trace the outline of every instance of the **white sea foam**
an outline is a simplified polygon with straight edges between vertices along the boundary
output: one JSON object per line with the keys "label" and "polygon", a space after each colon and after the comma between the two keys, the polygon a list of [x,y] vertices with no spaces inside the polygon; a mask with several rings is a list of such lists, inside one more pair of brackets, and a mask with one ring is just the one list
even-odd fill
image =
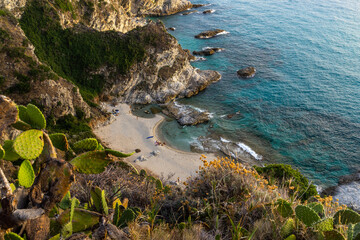
{"label": "white sea foam", "polygon": [[[208,46],[201,49],[204,51],[209,49],[213,49],[215,47],[210,47]],[[223,50],[223,48],[218,48],[219,50],[215,52],[222,52]]]}
{"label": "white sea foam", "polygon": [[227,143],[232,142],[228,140],[221,137],[220,136],[220,140],[223,142]]}
{"label": "white sea foam", "polygon": [[216,36],[221,35],[229,34],[231,32],[226,31],[222,31],[224,32],[221,32],[217,34],[216,35]]}
{"label": "white sea foam", "polygon": [[237,145],[244,151],[246,152],[255,158],[255,159],[260,160],[262,159],[262,156],[258,154],[248,146],[245,144],[241,142],[240,141]]}
{"label": "white sea foam", "polygon": [[353,207],[358,210],[360,210],[360,182],[351,182],[351,183],[343,185],[338,186],[337,191],[333,197],[335,199],[337,198],[341,204],[345,204]]}
{"label": "white sea foam", "polygon": [[[191,60],[191,62],[202,61],[206,61],[207,59],[203,57],[195,57],[195,60]],[[198,69],[197,67],[196,69]]]}

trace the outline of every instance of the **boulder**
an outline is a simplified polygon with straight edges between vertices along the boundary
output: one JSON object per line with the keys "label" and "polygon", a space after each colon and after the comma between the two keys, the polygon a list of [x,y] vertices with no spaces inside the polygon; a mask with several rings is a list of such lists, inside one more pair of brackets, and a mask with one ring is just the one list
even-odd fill
{"label": "boulder", "polygon": [[208,9],[208,10],[203,11],[203,14],[210,14],[215,12],[216,11],[212,9]]}
{"label": "boulder", "polygon": [[256,71],[255,67],[247,67],[242,69],[241,69],[237,71],[238,76],[242,78],[251,78],[255,76]]}
{"label": "boulder", "polygon": [[213,47],[205,47],[207,48],[203,48],[203,50],[209,50],[207,49],[212,50],[216,52],[220,52],[225,50],[225,48]]}
{"label": "boulder", "polygon": [[169,27],[168,30],[175,31],[177,29],[174,27]]}
{"label": "boulder", "polygon": [[187,15],[198,12],[197,10],[192,10],[194,11],[190,11],[182,13],[182,15]]}
{"label": "boulder", "polygon": [[205,6],[205,4],[194,4],[193,3],[192,8],[197,8]]}
{"label": "boulder", "polygon": [[211,30],[205,31],[195,36],[195,38],[204,39],[215,37],[217,35],[221,33],[224,33],[225,31],[226,30],[218,29],[214,29],[216,30]]}
{"label": "boulder", "polygon": [[207,50],[197,51],[193,51],[193,55],[205,56],[209,56],[214,54],[215,52],[214,50],[210,49],[205,49]]}
{"label": "boulder", "polygon": [[195,125],[206,122],[210,120],[210,115],[208,111],[202,111],[189,106],[177,104],[173,102],[166,105],[166,109],[163,110],[163,113],[170,116],[170,117],[174,117],[178,122],[181,125]]}

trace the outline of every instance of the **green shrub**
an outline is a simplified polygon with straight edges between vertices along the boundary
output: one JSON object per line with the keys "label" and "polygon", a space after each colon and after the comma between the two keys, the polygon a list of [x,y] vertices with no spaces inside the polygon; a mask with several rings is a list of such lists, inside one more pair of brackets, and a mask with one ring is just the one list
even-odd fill
{"label": "green shrub", "polygon": [[[298,191],[297,195],[300,196],[302,200],[306,200],[312,196],[318,195],[315,185],[309,183],[308,179],[301,174],[298,170],[294,169],[289,165],[281,164],[269,164],[264,167],[260,167],[254,166],[254,167],[258,173],[265,176],[269,181],[273,180],[277,181],[281,184],[289,186],[290,185],[294,187]],[[291,185],[290,183],[291,180]]]}
{"label": "green shrub", "polygon": [[118,33],[111,31],[107,32],[89,31],[84,32],[80,31],[75,32],[71,29],[62,29],[59,21],[59,17],[54,9],[45,2],[39,1],[29,1],[27,5],[20,21],[21,26],[29,40],[35,45],[35,52],[39,59],[48,64],[59,75],[70,80],[79,86],[82,94],[85,93],[84,99],[89,101],[95,96],[102,91],[105,82],[102,75],[95,75],[89,74],[90,70],[95,70],[102,66],[106,65],[115,68],[117,73],[122,74],[126,73],[135,62],[142,60],[145,55],[144,46],[136,34],[128,34],[121,38]]}

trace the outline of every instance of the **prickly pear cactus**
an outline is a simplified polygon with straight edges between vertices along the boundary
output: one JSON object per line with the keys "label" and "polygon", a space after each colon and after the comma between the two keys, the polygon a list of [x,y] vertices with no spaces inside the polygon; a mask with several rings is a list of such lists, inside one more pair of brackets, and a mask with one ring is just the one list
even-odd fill
{"label": "prickly pear cactus", "polygon": [[[73,233],[84,231],[88,229],[90,229],[95,225],[99,223],[99,219],[102,215],[98,213],[90,211],[83,209],[75,208],[73,214],[72,225],[72,229]],[[70,218],[70,209],[69,209],[65,211],[57,218],[57,223],[61,225],[62,226],[66,225],[69,222]]]}
{"label": "prickly pear cactus", "polygon": [[306,205],[315,211],[315,212],[321,216],[325,215],[324,214],[324,208],[322,204],[317,202],[313,202]]}
{"label": "prickly pear cactus", "polygon": [[333,218],[327,218],[323,219],[313,225],[314,228],[320,231],[329,231],[333,230]]}
{"label": "prickly pear cactus", "polygon": [[127,154],[120,152],[110,149],[105,149],[105,150],[107,153],[120,158],[125,158],[130,156],[134,154],[136,152],[134,152]]}
{"label": "prickly pear cactus", "polygon": [[41,153],[43,149],[44,145],[43,136],[43,132],[38,130],[29,130],[22,133],[15,139],[13,147],[17,154],[21,157],[25,159],[34,159],[38,157]]}
{"label": "prickly pear cactus", "polygon": [[15,233],[11,232],[10,232],[6,234],[5,233],[4,239],[7,240],[24,240],[24,239]]}
{"label": "prickly pear cactus", "polygon": [[101,151],[105,150],[105,149],[99,142],[97,149],[95,150],[100,150]]}
{"label": "prickly pear cactus", "polygon": [[139,174],[141,175],[139,176],[146,177],[147,175],[147,174],[146,170],[142,169],[141,169]]}
{"label": "prickly pear cactus", "polygon": [[136,217],[136,215],[133,210],[129,209],[126,209],[121,215],[120,220],[119,218],[118,225],[116,226],[120,227],[124,227],[130,222],[134,221]]}
{"label": "prickly pear cactus", "polygon": [[120,218],[120,207],[119,203],[116,203],[115,207],[114,208],[113,223],[116,227],[117,226]]}
{"label": "prickly pear cactus", "polygon": [[332,231],[327,231],[323,232],[324,235],[324,239],[327,240],[345,240],[345,239],[344,235],[339,232],[335,230],[330,230]]}
{"label": "prickly pear cactus", "polygon": [[93,152],[87,152],[80,155],[71,160],[70,162],[78,172],[82,173],[91,174],[97,174],[102,172],[106,169],[105,168],[111,161],[107,156],[107,154],[103,151],[97,151]]}
{"label": "prickly pear cactus", "polygon": [[60,235],[61,235],[61,239],[65,239],[71,236],[73,232],[73,227],[72,222],[69,222],[62,227]]}
{"label": "prickly pear cactus", "polygon": [[296,240],[296,236],[293,234],[291,235],[284,240]]}
{"label": "prickly pear cactus", "polygon": [[66,151],[69,150],[69,144],[67,139],[65,135],[66,134],[60,133],[56,133],[54,134],[50,134],[49,136],[53,145],[58,149],[62,151]]}
{"label": "prickly pear cactus", "polygon": [[27,123],[20,120],[20,121],[15,122],[17,123],[12,124],[12,128],[13,127],[16,129],[23,131],[30,130],[32,128],[31,125],[27,124]]}
{"label": "prickly pear cactus", "polygon": [[107,216],[108,214],[108,207],[105,195],[105,191],[100,189],[101,188],[97,187],[90,191],[90,193],[93,201],[93,203],[97,211],[100,212],[105,213]]}
{"label": "prickly pear cactus", "polygon": [[295,229],[295,222],[293,218],[289,218],[282,227],[281,230],[281,236],[285,238],[286,237],[293,233]]}
{"label": "prickly pear cactus", "polygon": [[40,129],[45,129],[46,127],[46,121],[44,116],[40,110],[34,105],[32,104],[28,104],[27,107],[27,113],[30,120],[30,124],[33,128]]}
{"label": "prickly pear cactus", "polygon": [[94,138],[86,138],[88,139],[84,139],[75,143],[74,144],[74,150],[80,151],[78,150],[91,151],[96,150],[98,146],[98,141]]}
{"label": "prickly pear cactus", "polygon": [[354,211],[350,209],[346,209],[344,210],[340,210],[334,214],[334,220],[335,224],[341,224],[345,225],[350,224],[350,223],[355,224],[360,222],[360,215]]}
{"label": "prickly pear cactus", "polygon": [[1,145],[0,146],[0,160],[4,158],[5,156],[5,151]]}
{"label": "prickly pear cactus", "polygon": [[302,205],[298,205],[295,209],[296,217],[302,221],[305,225],[309,227],[314,223],[319,221],[320,219],[319,215],[312,209],[306,206]]}
{"label": "prickly pear cactus", "polygon": [[3,148],[5,152],[5,154],[4,159],[10,161],[15,161],[19,159],[20,157],[14,150],[13,146],[14,142],[13,140],[5,140],[4,143]]}
{"label": "prickly pear cactus", "polygon": [[278,205],[277,210],[279,212],[281,216],[285,218],[290,217],[293,213],[293,209],[291,207],[291,203],[283,199],[278,199],[276,204]]}
{"label": "prickly pear cactus", "polygon": [[353,238],[352,240],[360,240],[360,223],[358,223],[353,226],[352,234]]}
{"label": "prickly pear cactus", "polygon": [[156,179],[155,185],[156,183],[156,187],[158,190],[162,190],[163,188],[163,184],[161,180],[160,179]]}
{"label": "prickly pear cactus", "polygon": [[71,195],[69,190],[67,193],[60,202],[59,205],[59,206],[61,209],[65,210],[71,207]]}
{"label": "prickly pear cactus", "polygon": [[35,174],[32,166],[29,160],[24,160],[20,166],[18,173],[18,177],[19,183],[20,185],[26,187],[24,188],[29,188],[31,187],[33,183],[35,178]]}
{"label": "prickly pear cactus", "polygon": [[27,108],[26,107],[22,105],[18,105],[17,107],[18,107],[19,116],[20,120],[24,122],[29,124],[31,123],[30,118],[27,112]]}

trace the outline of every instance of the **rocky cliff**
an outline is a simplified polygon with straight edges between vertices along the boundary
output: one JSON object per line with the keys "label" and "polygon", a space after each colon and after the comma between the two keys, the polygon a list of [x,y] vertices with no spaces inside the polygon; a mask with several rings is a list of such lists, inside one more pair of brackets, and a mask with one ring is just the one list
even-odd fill
{"label": "rocky cliff", "polygon": [[0,18],[0,93],[5,94],[13,99],[19,104],[26,104],[31,101],[42,107],[45,114],[60,117],[69,114],[76,115],[76,109],[83,111],[88,118],[90,115],[90,108],[83,100],[77,87],[73,84],[60,77],[47,66],[39,62],[38,58],[34,55],[34,46],[27,40],[16,19],[12,17],[9,13],[4,13]]}
{"label": "rocky cliff", "polygon": [[[190,65],[188,52],[184,51],[173,36],[167,33],[163,24],[160,22],[147,24],[147,26],[135,31],[140,31],[135,35],[146,37],[155,34],[156,37],[155,44],[147,46],[144,60],[134,65],[126,75],[119,75],[114,78],[108,77],[106,90],[104,92],[103,96],[115,96],[117,100],[129,103],[137,103],[141,104],[156,103],[165,103],[176,98],[190,97],[205,89],[208,85],[219,80],[221,75],[214,71],[204,71],[196,69]],[[109,73],[109,69],[105,70]]]}

